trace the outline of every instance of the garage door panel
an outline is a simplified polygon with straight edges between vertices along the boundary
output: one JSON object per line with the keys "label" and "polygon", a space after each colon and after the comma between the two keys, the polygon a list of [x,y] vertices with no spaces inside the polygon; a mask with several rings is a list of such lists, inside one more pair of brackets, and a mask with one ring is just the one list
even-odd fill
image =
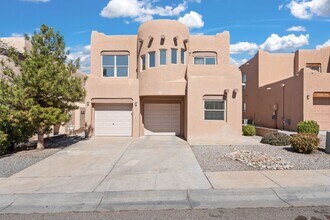
{"label": "garage door panel", "polygon": [[145,135],[180,135],[180,114],[181,116],[180,108],[180,104],[167,104],[145,104],[144,115]]}
{"label": "garage door panel", "polygon": [[95,107],[95,136],[132,136],[132,109],[131,105],[122,105],[104,105]]}
{"label": "garage door panel", "polygon": [[330,130],[330,98],[314,98],[313,101],[312,120],[313,120],[317,121],[320,126],[320,130]]}

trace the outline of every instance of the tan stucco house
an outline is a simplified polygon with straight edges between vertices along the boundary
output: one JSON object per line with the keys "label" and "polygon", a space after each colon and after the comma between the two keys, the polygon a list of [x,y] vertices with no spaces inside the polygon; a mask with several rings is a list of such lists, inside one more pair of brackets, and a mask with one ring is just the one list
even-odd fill
{"label": "tan stucco house", "polygon": [[318,122],[321,130],[330,130],[330,47],[314,50],[299,50],[290,54],[268,53],[260,50],[253,58],[241,66],[243,82],[243,118],[249,120],[258,126],[295,131],[297,127],[297,123],[304,120],[314,120]]}
{"label": "tan stucco house", "polygon": [[137,137],[149,135],[174,135],[184,137],[190,144],[217,144],[221,139],[236,135],[241,135],[242,108],[241,93],[241,75],[239,69],[230,64],[229,51],[230,39],[228,31],[214,36],[202,36],[190,35],[187,26],[177,21],[169,20],[154,20],[144,23],[139,27],[137,35],[125,36],[108,36],[93,30],[91,38],[91,73],[87,81],[86,116],[87,125],[91,126],[93,136],[128,136]]}

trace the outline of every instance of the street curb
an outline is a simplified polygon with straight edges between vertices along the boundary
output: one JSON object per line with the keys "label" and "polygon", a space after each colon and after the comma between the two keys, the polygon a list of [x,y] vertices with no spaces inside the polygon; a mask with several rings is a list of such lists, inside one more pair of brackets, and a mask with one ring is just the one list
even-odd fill
{"label": "street curb", "polygon": [[0,195],[0,214],[11,213],[27,214],[38,213],[88,212],[95,211],[116,211],[139,210],[174,210],[232,208],[250,208],[273,207],[292,207],[315,206],[330,206],[330,193],[329,186],[320,186],[316,187],[301,187],[283,188],[279,187],[273,188],[241,189],[210,189],[178,190],[144,191],[114,192],[93,192],[71,193],[56,193],[14,194]]}

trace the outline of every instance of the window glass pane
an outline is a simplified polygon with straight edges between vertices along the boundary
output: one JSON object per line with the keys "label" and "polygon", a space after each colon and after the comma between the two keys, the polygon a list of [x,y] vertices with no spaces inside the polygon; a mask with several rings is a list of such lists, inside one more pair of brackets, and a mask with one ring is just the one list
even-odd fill
{"label": "window glass pane", "polygon": [[204,64],[204,58],[202,57],[194,57],[194,64]]}
{"label": "window glass pane", "polygon": [[224,111],[205,111],[205,120],[224,120]]}
{"label": "window glass pane", "polygon": [[205,101],[205,109],[210,110],[224,110],[225,108],[225,102],[222,100],[209,100]]}
{"label": "window glass pane", "polygon": [[205,64],[208,65],[212,65],[216,64],[216,58],[214,57],[206,57],[205,60]]}
{"label": "window glass pane", "polygon": [[185,50],[183,49],[181,49],[181,63],[184,64],[185,62]]}
{"label": "window glass pane", "polygon": [[117,77],[128,77],[128,67],[117,67]]}
{"label": "window glass pane", "polygon": [[106,67],[108,68],[103,68],[103,76],[106,77],[114,77],[114,68],[112,67]]}
{"label": "window glass pane", "polygon": [[104,55],[103,57],[102,55],[102,63],[104,67],[105,65],[108,66],[114,66],[114,56],[108,56]]}
{"label": "window glass pane", "polygon": [[177,49],[171,49],[171,63],[173,64],[177,64]]}
{"label": "window glass pane", "polygon": [[155,52],[149,52],[149,67],[155,67]]}
{"label": "window glass pane", "polygon": [[142,70],[145,70],[146,68],[146,62],[145,55],[142,55],[141,58],[141,66]]}
{"label": "window glass pane", "polygon": [[162,50],[160,50],[160,65],[166,65],[166,50],[164,49]]}
{"label": "window glass pane", "polygon": [[116,65],[119,66],[128,66],[128,56],[126,55],[117,55],[116,58]]}

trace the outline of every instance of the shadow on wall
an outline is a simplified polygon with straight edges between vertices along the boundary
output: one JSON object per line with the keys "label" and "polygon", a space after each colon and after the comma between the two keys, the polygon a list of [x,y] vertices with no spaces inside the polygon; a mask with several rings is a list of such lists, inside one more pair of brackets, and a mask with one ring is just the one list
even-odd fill
{"label": "shadow on wall", "polygon": [[330,55],[329,57],[327,71],[327,73],[330,73]]}

